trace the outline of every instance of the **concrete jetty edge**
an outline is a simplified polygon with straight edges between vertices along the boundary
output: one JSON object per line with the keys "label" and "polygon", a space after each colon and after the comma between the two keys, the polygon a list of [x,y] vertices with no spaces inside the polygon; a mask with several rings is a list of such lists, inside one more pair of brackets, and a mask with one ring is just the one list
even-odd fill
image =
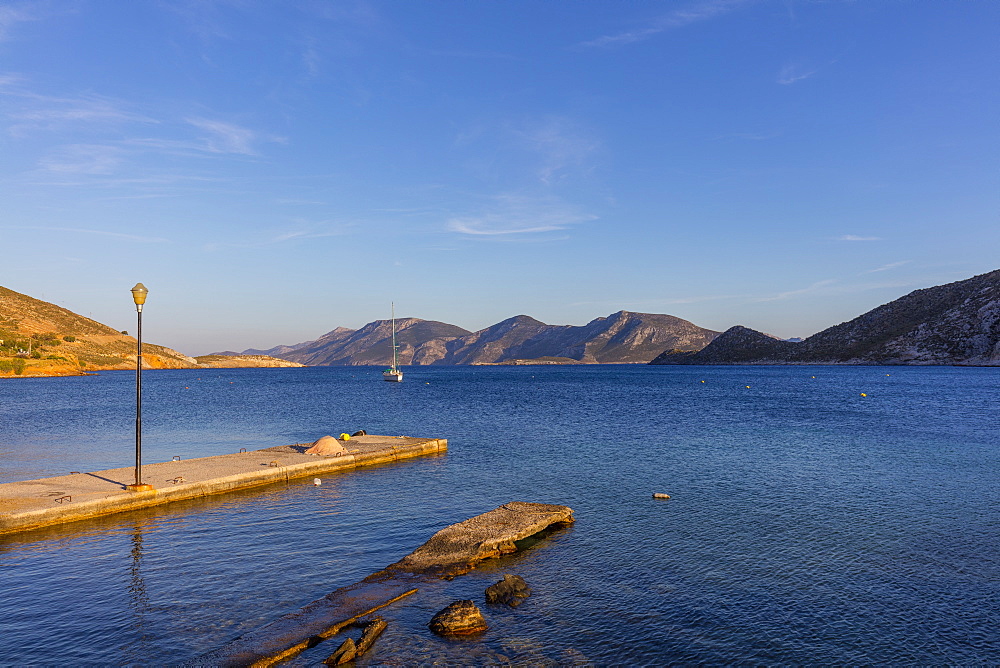
{"label": "concrete jetty edge", "polygon": [[123,468],[0,484],[0,536],[46,526],[72,522],[189,499],[288,481],[293,479],[344,471],[411,458],[442,453],[447,450],[447,439],[367,435],[353,438],[343,444],[348,454],[339,456],[305,455],[308,445],[296,444],[240,453],[185,460],[143,464],[143,483],[152,483],[154,490],[138,492],[127,491],[124,486],[134,481],[134,467]]}

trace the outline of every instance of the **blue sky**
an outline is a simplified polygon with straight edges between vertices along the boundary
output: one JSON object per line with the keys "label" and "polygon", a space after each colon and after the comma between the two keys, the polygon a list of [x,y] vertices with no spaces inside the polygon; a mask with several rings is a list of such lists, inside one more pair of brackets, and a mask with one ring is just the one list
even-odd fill
{"label": "blue sky", "polygon": [[809,335],[911,291],[1000,268],[1000,3],[907,1],[475,2],[184,1],[0,1],[0,284],[125,329],[135,327],[130,287],[140,280],[151,290],[144,314],[144,338],[192,354],[294,343],[387,316],[393,300],[399,315],[446,321],[474,331],[521,312],[553,324],[580,324],[621,309],[672,314],[719,331],[737,323],[786,337]]}

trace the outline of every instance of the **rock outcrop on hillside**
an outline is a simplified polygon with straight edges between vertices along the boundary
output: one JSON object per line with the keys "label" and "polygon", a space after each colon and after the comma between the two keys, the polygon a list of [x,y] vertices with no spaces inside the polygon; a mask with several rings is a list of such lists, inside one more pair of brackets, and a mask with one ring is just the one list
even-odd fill
{"label": "rock outcrop on hillside", "polygon": [[874,309],[850,321],[828,328],[798,343],[780,341],[759,332],[740,326],[729,329],[702,350],[695,353],[667,350],[650,364],[900,364],[923,365],[1000,365],[1000,269],[965,280],[916,291]]}
{"label": "rock outcrop on hillside", "polygon": [[[396,319],[400,363],[406,365],[429,365],[493,364],[563,359],[570,363],[647,363],[666,347],[697,351],[717,336],[718,332],[705,329],[674,316],[621,311],[606,317],[598,318],[583,326],[549,325],[525,315],[519,315],[473,333],[445,323],[408,318]],[[376,321],[356,330],[339,328],[314,341],[264,350],[246,350],[243,354],[264,354],[313,365],[364,365],[387,364],[391,357],[391,325],[389,321]]]}

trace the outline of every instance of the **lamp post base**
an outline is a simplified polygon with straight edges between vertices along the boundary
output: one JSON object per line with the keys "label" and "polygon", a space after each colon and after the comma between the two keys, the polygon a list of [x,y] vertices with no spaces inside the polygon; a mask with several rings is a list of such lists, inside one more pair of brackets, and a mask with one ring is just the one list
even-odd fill
{"label": "lamp post base", "polygon": [[125,486],[125,490],[134,492],[151,491],[155,488],[152,485],[143,483],[144,484],[136,484],[132,483]]}

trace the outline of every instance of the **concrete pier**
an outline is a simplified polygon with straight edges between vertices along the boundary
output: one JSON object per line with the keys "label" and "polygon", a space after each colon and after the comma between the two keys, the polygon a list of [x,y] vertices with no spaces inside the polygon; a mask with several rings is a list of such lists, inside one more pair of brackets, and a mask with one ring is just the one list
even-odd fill
{"label": "concrete pier", "polygon": [[153,486],[154,490],[138,492],[127,491],[124,486],[134,481],[134,467],[123,468],[0,484],[0,534],[6,534],[183,500],[372,465],[445,452],[448,440],[442,439],[367,435],[352,438],[343,445],[348,454],[339,456],[303,455],[309,444],[288,445],[241,453],[185,460],[143,464],[142,481]]}

